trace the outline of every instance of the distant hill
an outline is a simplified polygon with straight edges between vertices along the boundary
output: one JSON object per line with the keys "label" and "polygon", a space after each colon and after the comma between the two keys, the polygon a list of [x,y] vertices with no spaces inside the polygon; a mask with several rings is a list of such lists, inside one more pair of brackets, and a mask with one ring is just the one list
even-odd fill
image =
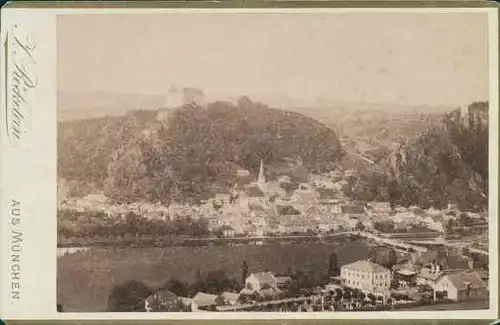
{"label": "distant hill", "polygon": [[342,139],[361,142],[366,149],[360,148],[361,152],[375,148],[380,145],[389,147],[393,147],[399,143],[425,132],[430,125],[435,125],[440,122],[440,117],[446,112],[451,110],[450,108],[438,107],[417,106],[413,107],[404,107],[386,106],[376,105],[370,106],[366,104],[358,106],[352,103],[343,105],[339,103],[335,106],[325,107],[290,108],[290,110],[301,113],[314,118],[335,130],[338,136]]}
{"label": "distant hill", "polygon": [[122,94],[102,91],[92,92],[80,92],[60,91],[58,94],[58,120],[61,121],[90,118],[95,118],[107,116],[116,116],[125,115],[127,111],[134,109],[149,109],[162,107],[166,106],[166,96],[156,95],[132,94]]}
{"label": "distant hill", "polygon": [[401,144],[426,132],[430,127],[439,125],[442,115],[455,108],[439,105],[405,105],[390,103],[373,103],[342,101],[337,101],[322,97],[312,101],[299,100],[286,97],[280,98],[268,99],[276,107],[297,112],[316,119],[334,130],[338,136],[346,152],[355,155],[346,155],[341,164],[344,168],[354,169],[356,171],[363,171],[370,167],[363,159],[359,159],[359,155],[378,162]]}
{"label": "distant hill", "polygon": [[488,184],[488,102],[478,102],[470,105],[464,110],[455,110],[445,115],[438,125],[431,126],[428,131],[400,146],[379,162],[376,167],[363,173],[356,179],[352,181],[348,190],[348,194],[355,198],[370,200],[376,199],[390,201],[395,204],[408,205],[443,207],[450,203],[457,203],[462,209],[481,210],[487,208]]}
{"label": "distant hill", "polygon": [[303,165],[308,171],[327,171],[333,169],[344,153],[334,131],[314,119],[295,113],[270,108],[243,97],[237,104],[218,102],[208,104],[206,108],[190,105],[162,114],[157,110],[135,110],[124,116],[111,116],[93,119],[59,122],[59,176],[70,181],[78,181],[87,186],[92,183],[93,188],[101,188],[116,201],[168,201],[174,198],[180,200],[197,200],[210,195],[211,185],[231,186],[235,181],[236,169],[246,168],[256,175],[261,158],[270,169],[274,170],[290,159],[302,159]]}
{"label": "distant hill", "polygon": [[98,118],[108,116],[124,116],[128,111],[138,109],[151,110],[155,110],[159,108],[172,108],[179,107],[185,104],[190,104],[194,102],[203,106],[205,102],[205,96],[202,90],[194,87],[185,87],[173,86],[163,94],[142,94],[118,93],[101,91],[83,92],[78,92],[62,91],[58,92],[58,121],[65,121],[79,119]]}

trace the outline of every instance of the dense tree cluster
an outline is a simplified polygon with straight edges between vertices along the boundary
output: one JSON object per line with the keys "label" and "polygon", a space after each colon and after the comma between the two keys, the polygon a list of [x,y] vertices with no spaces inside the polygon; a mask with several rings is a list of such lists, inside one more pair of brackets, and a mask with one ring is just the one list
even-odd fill
{"label": "dense tree cluster", "polygon": [[58,233],[61,239],[69,238],[74,239],[93,239],[97,238],[110,239],[111,237],[134,238],[141,238],[146,237],[155,238],[159,238],[167,236],[177,236],[200,237],[205,236],[209,234],[208,225],[205,220],[186,218],[166,221],[154,219],[148,219],[133,213],[126,215],[124,219],[109,218],[102,213],[83,213],[65,210],[59,211]]}
{"label": "dense tree cluster", "polygon": [[487,206],[488,180],[488,103],[474,103],[469,106],[469,115],[462,117],[455,112],[446,115],[439,126],[434,126],[420,136],[401,146],[377,164],[377,168],[365,171],[350,180],[345,189],[346,194],[357,200],[372,201],[388,201],[395,205],[408,206],[417,205],[423,208],[444,208],[450,203],[456,203],[460,209],[474,211],[484,210]]}
{"label": "dense tree cluster", "polygon": [[388,247],[384,247],[380,246],[382,247],[375,247],[371,250],[370,254],[370,258],[373,262],[383,266],[389,269],[393,269],[392,268],[397,262],[397,255],[394,249]]}
{"label": "dense tree cluster", "polygon": [[334,132],[323,124],[300,114],[278,110],[253,102],[247,98],[239,100],[239,105],[223,102],[212,103],[205,107],[188,105],[170,112],[167,120],[156,119],[155,111],[135,111],[123,117],[107,117],[98,119],[63,122],[59,123],[58,162],[59,175],[64,178],[94,184],[98,188],[104,189],[106,194],[119,202],[132,202],[142,200],[167,203],[174,199],[181,201],[198,201],[212,195],[209,185],[230,186],[236,182],[235,169],[244,168],[257,174],[261,158],[271,168],[283,163],[285,158],[302,158],[304,168],[308,171],[329,171],[343,154],[340,143]]}
{"label": "dense tree cluster", "polygon": [[110,312],[139,312],[144,311],[144,299],[153,293],[153,290],[143,283],[138,281],[133,280],[114,287],[109,295],[107,309]]}

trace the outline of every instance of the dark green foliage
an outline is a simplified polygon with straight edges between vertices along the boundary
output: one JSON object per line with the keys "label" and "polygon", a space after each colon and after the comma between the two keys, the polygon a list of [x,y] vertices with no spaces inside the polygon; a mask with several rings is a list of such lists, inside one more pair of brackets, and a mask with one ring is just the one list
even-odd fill
{"label": "dark green foliage", "polygon": [[440,300],[446,298],[447,296],[447,292],[445,291],[436,291],[436,299]]}
{"label": "dark green foliage", "polygon": [[156,120],[154,111],[136,111],[124,117],[110,117],[88,120],[65,122],[59,123],[59,156],[58,163],[60,176],[67,179],[80,181],[104,189],[106,194],[119,202],[131,202],[139,200],[168,203],[173,199],[181,201],[199,201],[212,195],[209,185],[216,184],[225,187],[232,186],[236,181],[235,172],[236,168],[245,168],[257,175],[261,158],[270,169],[284,162],[285,158],[302,159],[304,168],[308,171],[326,171],[331,169],[343,154],[339,141],[334,132],[323,124],[299,114],[274,109],[242,99],[239,106],[224,102],[215,102],[204,108],[193,106],[186,106],[170,113],[167,120]]}
{"label": "dark green foliage", "polygon": [[332,252],[329,258],[329,275],[332,276],[338,276],[340,271],[338,265],[338,257],[337,253],[333,252]]}
{"label": "dark green foliage", "polygon": [[190,296],[194,296],[197,292],[204,292],[218,295],[226,291],[237,292],[241,290],[242,286],[235,280],[228,277],[226,273],[222,270],[217,270],[209,272],[204,278],[200,274],[196,277],[195,281],[188,286],[188,292]]}
{"label": "dark green foliage", "polygon": [[365,227],[363,223],[362,222],[358,222],[355,227],[356,230],[360,231],[364,231],[365,229]]}
{"label": "dark green foliage", "polygon": [[392,268],[397,262],[397,255],[394,249],[387,247],[375,247],[371,250],[370,257],[370,258],[373,262],[383,266],[389,269],[393,269]]}
{"label": "dark green foliage", "polygon": [[287,194],[290,194],[294,192],[299,187],[299,183],[297,182],[285,182],[287,183],[282,183],[281,182],[280,187],[285,190]]}
{"label": "dark green foliage", "polygon": [[228,278],[225,272],[221,270],[217,270],[208,273],[205,279],[206,289],[206,293],[216,294],[220,294],[226,290],[232,291],[238,287],[234,280]]}
{"label": "dark green foliage", "polygon": [[324,275],[321,271],[315,270],[304,271],[302,270],[297,270],[290,275],[294,284],[289,284],[289,289],[294,288],[295,284],[299,290],[310,288],[323,285],[324,279]]}
{"label": "dark green foliage", "polygon": [[172,278],[165,284],[164,288],[165,288],[176,295],[182,297],[187,297],[188,295],[188,285],[185,283],[178,280],[174,278]]}
{"label": "dark green foliage", "polygon": [[376,168],[359,174],[356,179],[351,180],[345,190],[346,194],[355,199],[369,201],[388,201],[393,205],[409,206],[417,205],[423,208],[444,208],[451,203],[456,203],[460,209],[474,211],[484,210],[487,206],[488,184],[488,103],[474,103],[469,106],[468,115],[460,117],[460,111],[455,111],[443,117],[441,125],[433,127],[418,137],[401,146],[379,163]]}
{"label": "dark green foliage", "polygon": [[243,261],[242,266],[242,284],[245,284],[246,279],[248,275],[248,265],[246,261]]}
{"label": "dark green foliage", "polygon": [[209,234],[207,220],[186,218],[169,221],[165,221],[154,219],[148,219],[130,212],[124,219],[108,218],[102,213],[96,212],[77,212],[69,210],[58,210],[58,216],[59,220],[58,227],[59,238],[63,240],[67,238],[73,239],[98,238],[102,238],[112,240],[117,237],[122,238],[131,236],[139,239],[143,237],[160,238],[171,236],[203,237]]}
{"label": "dark green foliage", "polygon": [[135,312],[144,311],[144,300],[154,292],[143,283],[138,281],[129,281],[127,282],[116,286],[112,289],[108,299],[108,312]]}

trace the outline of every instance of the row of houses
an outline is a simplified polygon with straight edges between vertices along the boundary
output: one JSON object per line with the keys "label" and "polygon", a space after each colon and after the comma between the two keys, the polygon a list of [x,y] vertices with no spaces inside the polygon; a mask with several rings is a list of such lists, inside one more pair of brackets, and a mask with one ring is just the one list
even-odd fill
{"label": "row of houses", "polygon": [[278,205],[272,209],[268,207],[253,211],[248,214],[224,213],[209,220],[212,231],[222,226],[227,236],[244,235],[251,235],[260,236],[282,234],[304,233],[310,231],[326,232],[343,230],[348,231],[356,230],[361,224],[364,229],[373,229],[377,222],[385,223],[389,222],[393,224],[395,231],[406,230],[416,227],[425,228],[442,233],[445,229],[447,220],[452,219],[439,216],[420,215],[400,212],[394,215],[367,213],[365,206],[354,204],[343,204],[338,206],[338,212],[322,205],[311,206],[305,211],[301,212],[291,205]]}
{"label": "row of houses", "polygon": [[[240,235],[261,236],[300,233],[311,231],[325,232],[343,230],[355,230],[360,224],[366,229],[373,229],[376,222],[393,222],[395,230],[402,230],[417,226],[422,226],[441,233],[445,231],[449,221],[458,219],[460,213],[453,204],[444,210],[429,209],[425,210],[415,207],[404,208],[400,207],[393,208],[388,202],[375,202],[361,203],[351,202],[342,196],[336,187],[323,184],[319,176],[312,181],[298,184],[298,188],[291,194],[287,194],[280,185],[288,179],[282,179],[268,183],[263,175],[259,175],[259,179],[250,185],[259,189],[261,195],[251,195],[244,189],[221,190],[211,199],[205,201],[198,205],[191,205],[172,202],[168,207],[158,203],[137,202],[130,204],[114,205],[102,194],[92,194],[80,199],[67,199],[62,203],[62,207],[78,211],[101,211],[111,216],[124,216],[131,212],[149,218],[168,220],[186,217],[208,219],[210,231],[220,231],[227,237]],[[466,213],[472,219],[484,219],[483,215],[472,213]]]}
{"label": "row of houses", "polygon": [[188,216],[193,217],[200,216],[203,212],[203,207],[190,206],[173,202],[168,207],[160,203],[138,202],[127,204],[115,204],[101,192],[96,194],[90,194],[81,198],[65,198],[60,204],[59,208],[69,210],[80,212],[96,212],[103,213],[109,217],[119,217],[124,218],[127,214],[132,213],[151,219],[166,220],[171,220],[179,216]]}
{"label": "row of houses", "polygon": [[258,236],[263,236],[283,234],[305,233],[311,231],[315,231],[324,232],[340,230],[354,230],[359,223],[363,223],[367,227],[371,227],[372,223],[367,217],[361,218],[345,214],[334,215],[311,210],[320,210],[316,207],[312,207],[306,214],[294,214],[282,215],[272,212],[268,213],[244,215],[226,215],[209,220],[210,229],[214,231],[221,231],[228,237],[241,235]]}
{"label": "row of houses", "polygon": [[391,284],[394,278],[397,282],[403,283],[403,291],[418,293],[415,289],[418,285],[425,285],[431,288],[434,294],[439,292],[443,293],[446,298],[457,302],[477,299],[484,299],[488,297],[487,273],[481,270],[476,270],[466,267],[469,265],[462,265],[457,268],[444,268],[434,262],[427,266],[423,267],[419,270],[413,270],[406,268],[398,268],[394,270],[390,270],[382,266],[367,260],[362,260],[342,266],[340,276],[336,277],[343,285],[360,290],[366,293],[371,293],[377,296],[381,296],[387,299],[392,295]]}
{"label": "row of houses", "polygon": [[279,295],[283,292],[283,288],[293,280],[287,276],[276,276],[271,272],[259,272],[250,274],[245,281],[245,287],[239,292],[234,292],[226,291],[220,294],[212,294],[204,292],[198,292],[192,298],[184,297],[179,297],[166,289],[162,289],[152,294],[144,300],[144,309],[148,312],[162,310],[169,310],[170,306],[180,305],[183,310],[192,312],[201,311],[212,311],[221,306],[236,306],[258,300],[269,300],[278,299]]}
{"label": "row of houses", "polygon": [[[316,204],[294,204],[294,202],[279,202],[273,206],[261,198],[251,198],[245,197],[239,198],[237,203],[229,204],[229,195],[219,194],[214,200],[227,203],[217,212],[212,204],[208,201],[199,206],[190,206],[173,202],[167,207],[160,204],[142,203],[138,202],[126,205],[112,205],[103,194],[93,194],[80,199],[69,200],[62,203],[61,207],[82,212],[87,211],[103,211],[110,215],[125,215],[131,212],[153,218],[166,220],[184,216],[209,218],[213,229],[225,225],[233,227],[236,234],[248,233],[253,234],[266,234],[304,232],[311,229],[319,229],[325,231],[343,229],[354,229],[358,223],[362,223],[366,228],[372,228],[375,221],[388,219],[387,211],[391,207],[386,203],[372,203],[367,206],[351,204],[341,200],[325,200]],[[397,227],[405,227],[423,222],[428,228],[441,232],[445,230],[447,221],[456,217],[452,215],[441,215],[419,214],[409,211],[400,211],[390,217]],[[253,222],[245,227],[245,215]],[[279,216],[281,228],[274,222]],[[258,223],[267,224],[260,227]]]}
{"label": "row of houses", "polygon": [[394,269],[394,274],[404,287],[412,287],[416,285],[431,287],[434,292],[445,292],[447,298],[456,301],[463,301],[469,299],[485,298],[488,294],[488,272],[481,269],[477,269],[472,259],[457,252],[452,250],[447,249],[444,251],[430,251],[420,254],[412,259],[398,265]]}
{"label": "row of houses", "polygon": [[[402,292],[409,296],[413,295],[420,296],[421,294],[417,288],[424,286],[429,287],[435,298],[439,292],[448,299],[458,302],[479,299],[486,299],[488,295],[488,275],[484,271],[472,269],[470,264],[463,260],[458,260],[456,255],[451,258],[447,255],[439,257],[430,257],[430,262],[417,269],[408,263],[398,264],[391,270],[370,260],[360,260],[341,266],[339,276],[332,277],[333,282],[325,286],[323,292],[334,291],[338,288],[348,287],[359,290],[367,295],[372,294],[384,301]],[[168,310],[169,306],[180,305],[184,311],[204,311],[235,310],[242,306],[246,306],[265,301],[279,301],[285,297],[281,295],[286,289],[287,285],[293,281],[289,276],[277,276],[271,272],[259,272],[250,274],[245,280],[245,287],[238,292],[225,291],[220,294],[212,294],[204,292],[199,292],[192,297],[179,297],[165,289],[157,291],[144,300],[144,307],[146,311]],[[403,288],[394,288],[394,282],[403,284]],[[429,256],[419,256],[422,260],[429,259]]]}

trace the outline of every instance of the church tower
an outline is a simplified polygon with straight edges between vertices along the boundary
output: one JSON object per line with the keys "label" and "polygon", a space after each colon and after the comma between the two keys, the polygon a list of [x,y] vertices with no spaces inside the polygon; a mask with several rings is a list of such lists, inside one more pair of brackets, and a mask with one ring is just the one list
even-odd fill
{"label": "church tower", "polygon": [[265,184],[266,180],[265,181],[264,168],[263,159],[261,159],[261,161],[259,173],[258,180],[258,184],[262,185]]}

